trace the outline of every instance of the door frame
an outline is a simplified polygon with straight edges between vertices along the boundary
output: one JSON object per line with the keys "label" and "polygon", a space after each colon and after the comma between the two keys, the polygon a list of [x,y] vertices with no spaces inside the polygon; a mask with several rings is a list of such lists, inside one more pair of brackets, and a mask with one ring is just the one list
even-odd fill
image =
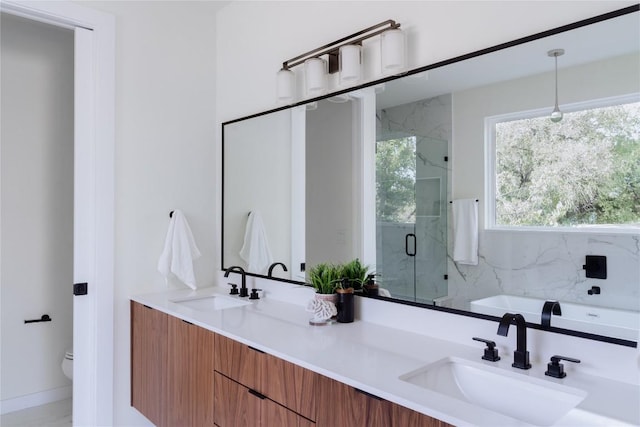
{"label": "door frame", "polygon": [[[75,84],[74,128],[76,132],[74,154],[83,164],[79,171],[76,163],[75,172],[82,174],[75,177],[74,200],[78,184],[82,184],[80,206],[83,217],[79,228],[74,222],[74,246],[81,236],[81,247],[88,249],[89,255],[78,258],[78,251],[74,250],[74,264],[80,259],[84,265],[74,267],[74,282],[83,281],[89,283],[87,296],[74,297],[74,348],[73,425],[113,425],[114,297],[114,213],[115,57],[115,20],[112,15],[65,1],[48,2],[1,0],[0,11],[33,20],[75,30],[83,29],[80,43],[75,43],[75,71],[81,73],[81,84]],[[77,214],[79,206],[76,202],[74,210]]]}

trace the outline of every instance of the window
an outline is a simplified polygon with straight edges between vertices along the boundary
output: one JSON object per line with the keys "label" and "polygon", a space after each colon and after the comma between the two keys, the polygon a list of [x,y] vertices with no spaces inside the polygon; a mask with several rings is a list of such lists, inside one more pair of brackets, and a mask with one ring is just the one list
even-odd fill
{"label": "window", "polygon": [[535,226],[558,227],[574,227],[592,225],[640,226],[640,103],[636,94],[634,103],[618,99],[614,106],[609,99],[607,105],[591,103],[589,107],[565,111],[563,120],[558,123],[551,122],[547,111],[497,117],[487,119],[490,152],[493,156],[488,170],[495,201],[494,212],[490,212],[490,225],[501,227]]}
{"label": "window", "polygon": [[410,136],[376,142],[376,194],[377,216],[378,221],[401,223],[415,223],[416,207],[415,193],[416,177],[416,136]]}

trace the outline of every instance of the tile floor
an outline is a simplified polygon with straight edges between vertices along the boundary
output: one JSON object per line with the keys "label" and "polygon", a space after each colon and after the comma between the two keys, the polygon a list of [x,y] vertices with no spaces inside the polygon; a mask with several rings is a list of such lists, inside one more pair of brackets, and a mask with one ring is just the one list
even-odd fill
{"label": "tile floor", "polygon": [[72,398],[67,399],[40,406],[26,409],[5,414],[0,417],[0,426],[5,427],[72,427]]}

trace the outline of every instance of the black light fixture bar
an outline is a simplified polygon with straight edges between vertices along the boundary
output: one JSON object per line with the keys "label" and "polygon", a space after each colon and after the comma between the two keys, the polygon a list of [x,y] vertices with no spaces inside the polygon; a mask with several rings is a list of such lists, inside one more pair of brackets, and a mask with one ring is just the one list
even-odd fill
{"label": "black light fixture bar", "polygon": [[287,70],[301,64],[308,59],[321,56],[327,54],[329,55],[329,74],[338,71],[338,56],[340,47],[349,44],[360,44],[365,40],[380,34],[387,30],[399,28],[401,24],[397,23],[393,20],[388,20],[367,28],[323,46],[310,51],[283,62],[282,69]]}

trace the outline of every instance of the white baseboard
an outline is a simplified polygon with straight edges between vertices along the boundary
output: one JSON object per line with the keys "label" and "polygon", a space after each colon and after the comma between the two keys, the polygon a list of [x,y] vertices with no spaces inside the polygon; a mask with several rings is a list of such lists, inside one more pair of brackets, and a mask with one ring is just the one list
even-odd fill
{"label": "white baseboard", "polygon": [[67,386],[35,393],[19,397],[0,401],[0,414],[4,414],[46,404],[69,398],[72,396],[72,385]]}

